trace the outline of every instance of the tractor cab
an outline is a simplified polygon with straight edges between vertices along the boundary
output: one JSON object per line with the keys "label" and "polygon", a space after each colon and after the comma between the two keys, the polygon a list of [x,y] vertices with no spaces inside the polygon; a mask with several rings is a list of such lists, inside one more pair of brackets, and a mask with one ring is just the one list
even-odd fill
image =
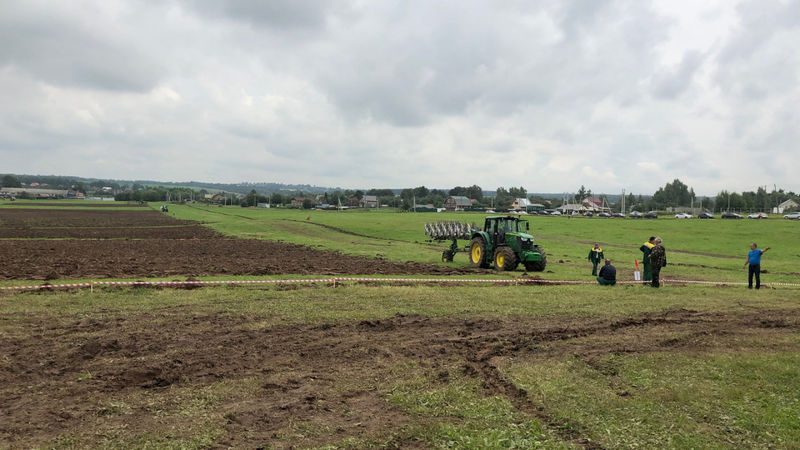
{"label": "tractor cab", "polygon": [[490,236],[491,242],[493,247],[506,241],[506,233],[512,233],[520,237],[523,233],[526,237],[532,240],[532,236],[528,235],[529,227],[528,221],[522,220],[516,217],[510,216],[492,216],[485,219],[484,231]]}

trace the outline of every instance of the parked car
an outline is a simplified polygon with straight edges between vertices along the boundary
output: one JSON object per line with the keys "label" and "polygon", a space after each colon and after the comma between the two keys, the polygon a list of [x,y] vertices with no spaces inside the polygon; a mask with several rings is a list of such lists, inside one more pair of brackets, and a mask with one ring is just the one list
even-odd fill
{"label": "parked car", "polygon": [[743,217],[737,213],[729,212],[728,213],[727,211],[722,213],[721,218],[726,219],[742,219]]}
{"label": "parked car", "polygon": [[677,219],[690,219],[694,217],[690,214],[686,213],[680,213],[673,216]]}
{"label": "parked car", "polygon": [[620,213],[614,213],[613,212],[612,217],[619,218],[625,218],[625,215],[623,213],[619,212]]}
{"label": "parked car", "polygon": [[783,216],[785,220],[786,219],[791,219],[800,220],[800,212],[795,212]]}
{"label": "parked car", "polygon": [[592,211],[586,211],[584,215],[587,217],[593,217],[593,215],[594,215]]}
{"label": "parked car", "polygon": [[563,214],[559,211],[558,210],[551,212],[550,215],[561,215]]}
{"label": "parked car", "polygon": [[698,218],[703,219],[713,219],[714,217],[714,215],[710,213],[704,212],[700,214],[699,213]]}
{"label": "parked car", "polygon": [[648,213],[644,215],[644,218],[649,219],[657,219],[658,217],[658,215],[656,211],[649,211]]}
{"label": "parked car", "polygon": [[610,213],[606,212],[601,212],[596,216],[601,217],[608,218],[612,217]]}
{"label": "parked car", "polygon": [[753,213],[748,215],[747,217],[750,219],[764,219],[768,218],[768,215],[766,213],[760,212],[758,213]]}
{"label": "parked car", "polygon": [[633,211],[629,213],[629,217],[632,218],[638,219],[643,217],[643,216],[640,212],[636,211]]}

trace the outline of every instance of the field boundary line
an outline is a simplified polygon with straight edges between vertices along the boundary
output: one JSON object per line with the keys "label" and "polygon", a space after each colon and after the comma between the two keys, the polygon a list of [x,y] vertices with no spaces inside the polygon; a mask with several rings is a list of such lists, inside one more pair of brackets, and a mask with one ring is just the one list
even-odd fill
{"label": "field boundary line", "polygon": [[[516,285],[598,285],[595,280],[550,280],[533,278],[511,279],[465,279],[443,278],[407,278],[385,277],[324,277],[326,278],[259,280],[197,280],[175,281],[95,281],[76,283],[48,284],[9,286],[0,286],[0,291],[46,290],[51,289],[76,288],[90,288],[108,286],[197,286],[252,285],[308,284],[325,283],[335,287],[337,283],[346,282],[398,282],[427,284],[440,283],[461,283],[465,284],[478,283]],[[709,281],[703,280],[682,280],[664,279],[661,283],[681,285],[723,285],[742,286],[748,284],[744,282]],[[789,283],[774,282],[761,284],[766,287],[779,286],[800,287],[800,283]],[[618,285],[628,285],[647,284],[641,281],[620,281]]]}

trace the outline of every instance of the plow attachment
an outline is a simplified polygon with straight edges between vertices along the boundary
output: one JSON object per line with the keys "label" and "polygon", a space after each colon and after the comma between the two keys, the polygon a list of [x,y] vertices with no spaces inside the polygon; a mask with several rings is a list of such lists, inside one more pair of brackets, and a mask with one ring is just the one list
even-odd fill
{"label": "plow attachment", "polygon": [[458,249],[457,239],[469,240],[473,230],[478,227],[474,224],[470,225],[465,223],[455,222],[439,222],[435,223],[429,223],[425,224],[425,233],[431,240],[440,241],[452,240],[450,248],[442,252],[442,262],[452,262],[455,254],[459,251],[467,251],[467,249]]}

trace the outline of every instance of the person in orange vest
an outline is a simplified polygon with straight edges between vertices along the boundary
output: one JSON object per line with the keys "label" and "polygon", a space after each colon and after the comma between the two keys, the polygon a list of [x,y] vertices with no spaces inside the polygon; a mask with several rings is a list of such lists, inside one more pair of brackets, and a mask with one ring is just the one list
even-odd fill
{"label": "person in orange vest", "polygon": [[590,251],[587,259],[593,264],[593,268],[592,275],[597,277],[597,267],[600,262],[604,260],[604,256],[603,251],[600,247],[598,242],[596,242],[593,247]]}

